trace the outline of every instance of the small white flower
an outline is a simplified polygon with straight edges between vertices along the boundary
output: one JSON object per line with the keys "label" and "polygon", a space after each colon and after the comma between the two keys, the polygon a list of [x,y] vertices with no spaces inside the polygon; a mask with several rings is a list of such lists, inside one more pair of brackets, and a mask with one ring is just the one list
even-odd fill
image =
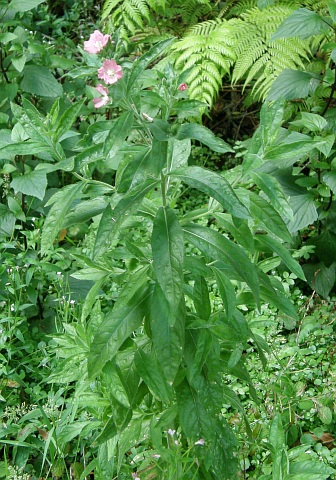
{"label": "small white flower", "polygon": [[171,429],[168,429],[167,433],[171,436],[173,436],[174,435],[176,431]]}
{"label": "small white flower", "polygon": [[197,441],[196,441],[194,445],[204,445],[205,443],[204,439],[202,438],[200,439]]}

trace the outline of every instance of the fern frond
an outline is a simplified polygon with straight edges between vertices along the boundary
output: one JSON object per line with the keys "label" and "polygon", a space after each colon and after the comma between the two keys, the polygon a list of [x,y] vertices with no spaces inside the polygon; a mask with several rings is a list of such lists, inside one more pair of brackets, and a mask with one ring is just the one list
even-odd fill
{"label": "fern frond", "polygon": [[310,52],[309,41],[296,38],[281,39],[271,42],[270,38],[284,19],[291,14],[295,7],[291,1],[291,5],[277,5],[260,10],[256,6],[241,14],[241,18],[230,20],[235,38],[235,53],[237,58],[232,75],[232,83],[245,78],[244,86],[254,81],[252,92],[256,99],[264,99],[272,83],[285,68],[297,69],[304,68],[304,61],[308,60]]}
{"label": "fern frond", "polygon": [[175,43],[171,48],[176,68],[186,70],[193,67],[187,78],[190,98],[197,99],[208,102],[211,107],[217,95],[222,82],[223,76],[229,71],[230,67],[235,59],[235,54],[233,48],[233,39],[230,35],[230,29],[227,24],[227,20],[217,21],[207,21],[194,26],[188,30],[184,38]]}

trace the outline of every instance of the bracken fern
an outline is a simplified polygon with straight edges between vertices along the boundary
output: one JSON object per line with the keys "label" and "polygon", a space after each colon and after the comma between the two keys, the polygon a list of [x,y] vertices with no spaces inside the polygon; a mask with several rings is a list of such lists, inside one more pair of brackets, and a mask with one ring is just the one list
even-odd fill
{"label": "bracken fern", "polygon": [[234,44],[237,60],[233,69],[232,78],[233,83],[245,78],[245,85],[253,83],[252,93],[255,99],[264,99],[269,91],[272,83],[285,68],[296,69],[304,69],[304,60],[308,60],[309,52],[309,42],[297,38],[270,40],[272,35],[285,18],[292,13],[293,7],[281,5],[261,9],[255,7],[241,15],[241,18],[230,20],[235,40]]}

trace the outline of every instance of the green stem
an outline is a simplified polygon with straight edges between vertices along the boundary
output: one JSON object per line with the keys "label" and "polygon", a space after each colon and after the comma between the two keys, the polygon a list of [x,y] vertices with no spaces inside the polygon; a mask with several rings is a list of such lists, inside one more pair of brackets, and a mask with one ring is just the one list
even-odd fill
{"label": "green stem", "polygon": [[88,179],[82,176],[75,172],[72,172],[74,176],[80,180],[84,181],[88,183],[96,184],[105,186],[112,190],[115,190],[115,187],[104,182],[98,181],[99,180]]}

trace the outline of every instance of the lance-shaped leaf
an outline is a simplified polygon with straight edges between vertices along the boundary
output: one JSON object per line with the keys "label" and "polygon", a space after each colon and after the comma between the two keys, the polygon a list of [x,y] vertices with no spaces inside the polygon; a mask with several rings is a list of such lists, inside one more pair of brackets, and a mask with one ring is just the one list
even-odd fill
{"label": "lance-shaped leaf", "polygon": [[161,207],[158,211],[154,220],[152,238],[153,267],[158,282],[174,314],[177,310],[181,299],[183,288],[183,272],[184,250],[184,242],[183,233],[175,213],[168,207]]}
{"label": "lance-shaped leaf", "polygon": [[217,286],[222,299],[223,304],[228,320],[231,320],[236,307],[236,297],[234,288],[230,280],[225,275],[222,271],[215,267],[211,267],[216,279]]}
{"label": "lance-shaped leaf", "polygon": [[170,173],[171,176],[179,179],[193,188],[195,188],[203,192],[217,200],[230,214],[239,218],[248,218],[249,214],[248,210],[239,200],[231,186],[223,176],[198,166],[189,167],[181,168]]}
{"label": "lance-shaped leaf", "polygon": [[214,151],[221,153],[233,152],[232,148],[225,142],[220,138],[215,136],[211,130],[202,125],[186,123],[180,126],[179,127],[176,134],[176,140],[192,139],[197,140],[206,145]]}
{"label": "lance-shaped leaf", "polygon": [[194,224],[191,224],[183,228],[187,239],[192,243],[204,254],[215,260],[221,261],[225,263],[229,263],[242,280],[247,283],[255,297],[258,304],[259,302],[259,281],[257,269],[240,246],[234,243],[216,231],[205,227]]}
{"label": "lance-shaped leaf", "polygon": [[113,125],[105,140],[103,154],[109,156],[109,158],[113,158],[114,156],[119,150],[123,144],[132,126],[133,122],[133,112],[125,112],[121,115],[120,115]]}
{"label": "lance-shaped leaf", "polygon": [[292,272],[299,278],[305,281],[305,276],[301,267],[297,261],[293,259],[293,258],[286,247],[276,240],[267,235],[261,235],[256,238],[258,243],[269,248],[274,252],[278,254],[281,259],[290,270]]}
{"label": "lance-shaped leaf", "polygon": [[193,292],[193,297],[195,309],[198,315],[202,320],[207,321],[209,320],[211,313],[211,307],[209,293],[207,283],[203,276],[197,275],[195,280]]}
{"label": "lance-shaped leaf", "polygon": [[154,353],[146,354],[140,347],[134,357],[136,369],[146,384],[148,388],[157,399],[169,403],[173,397],[173,392],[171,384],[168,383],[163,372],[162,366],[159,362]]}
{"label": "lance-shaped leaf", "polygon": [[47,184],[47,177],[45,172],[35,170],[20,176],[16,177],[12,180],[11,185],[15,192],[19,192],[21,193],[39,198],[41,201],[44,197]]}
{"label": "lance-shaped leaf", "polygon": [[279,214],[272,205],[263,198],[255,193],[251,192],[250,195],[250,211],[254,218],[261,223],[265,230],[275,235],[282,240],[290,243],[292,242],[292,238],[285,223]]}
{"label": "lance-shaped leaf", "polygon": [[100,255],[108,248],[121,227],[126,215],[130,215],[137,207],[140,207],[142,201],[146,194],[158,185],[159,180],[153,179],[147,179],[145,182],[139,185],[123,196],[112,211],[110,204],[107,206],[103,213],[98,229],[94,250],[94,256],[96,257]]}
{"label": "lance-shaped leaf", "polygon": [[72,105],[65,111],[57,122],[55,127],[55,131],[53,135],[54,141],[59,141],[62,136],[63,135],[68,132],[68,131],[78,117],[81,109],[84,105],[85,99],[80,100],[82,101],[77,102]]}
{"label": "lance-shaped leaf", "polygon": [[132,333],[132,332],[140,327],[145,313],[148,300],[151,294],[147,285],[142,285],[129,300],[127,303],[123,303],[120,307],[115,308],[108,314],[100,325],[94,338],[91,345],[88,363],[88,373],[91,378],[99,374],[102,369],[107,362],[115,357],[120,347]]}
{"label": "lance-shaped leaf", "polygon": [[154,350],[159,363],[162,367],[164,374],[168,382],[171,384],[174,380],[181,362],[183,350],[184,338],[184,313],[180,307],[179,313],[176,317],[176,322],[172,317],[172,312],[168,303],[160,287],[156,284],[153,293],[150,312],[150,323]]}
{"label": "lance-shaped leaf", "polygon": [[42,232],[41,243],[41,253],[45,255],[53,243],[61,227],[66,214],[74,200],[80,197],[82,192],[82,188],[86,185],[85,181],[80,183],[69,185],[65,187],[52,196],[47,205],[53,204],[45,220]]}
{"label": "lance-shaped leaf", "polygon": [[291,208],[287,200],[279,183],[275,178],[268,174],[260,172],[253,172],[251,176],[257,185],[269,198],[271,203],[276,210],[284,217],[289,219],[293,219],[293,213]]}
{"label": "lance-shaped leaf", "polygon": [[142,56],[134,63],[128,79],[127,86],[127,92],[129,93],[134,84],[138,79],[147,66],[149,66],[157,57],[163,53],[166,48],[174,42],[175,38],[171,38],[163,40],[157,43],[147,52]]}

